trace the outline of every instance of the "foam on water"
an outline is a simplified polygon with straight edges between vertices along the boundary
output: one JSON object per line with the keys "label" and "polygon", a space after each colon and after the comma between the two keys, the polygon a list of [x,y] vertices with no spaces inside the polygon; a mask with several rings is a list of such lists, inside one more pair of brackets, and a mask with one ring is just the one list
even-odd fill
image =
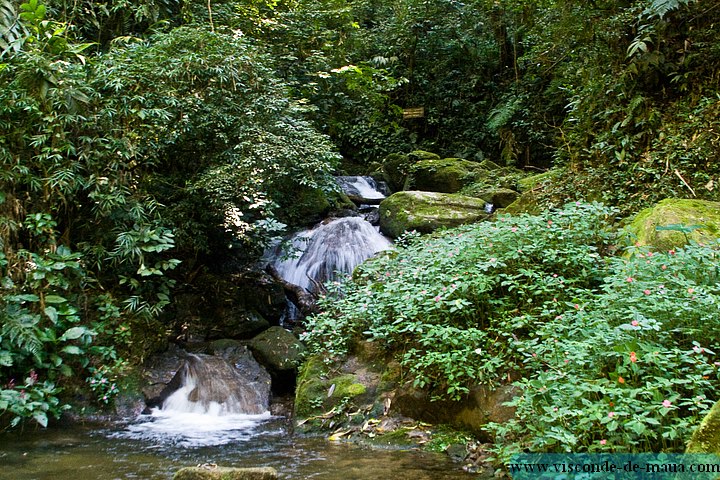
{"label": "foam on water", "polygon": [[259,434],[258,427],[263,423],[271,418],[270,411],[256,415],[240,414],[216,415],[209,413],[189,412],[161,409],[153,409],[152,414],[140,416],[138,423],[132,424],[122,431],[114,432],[111,436],[115,438],[124,438],[140,440],[161,446],[168,445],[187,447],[194,447],[217,446],[250,440]]}

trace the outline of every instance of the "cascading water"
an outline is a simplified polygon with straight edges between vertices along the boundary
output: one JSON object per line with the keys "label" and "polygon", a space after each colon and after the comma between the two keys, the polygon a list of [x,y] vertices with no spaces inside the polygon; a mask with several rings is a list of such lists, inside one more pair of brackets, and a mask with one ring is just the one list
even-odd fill
{"label": "cascading water", "polygon": [[274,262],[275,268],[286,281],[312,291],[316,290],[318,285],[336,278],[336,272],[350,273],[358,265],[379,252],[392,248],[392,243],[367,221],[358,217],[345,217],[331,220],[312,229],[298,233],[292,239],[292,246],[297,250],[295,258],[286,259],[280,258]]}
{"label": "cascading water", "polygon": [[183,367],[177,374],[180,378],[181,386],[166,398],[162,405],[162,410],[217,415],[246,414],[257,415],[267,411],[269,407],[269,383],[252,381],[238,369],[222,358],[214,356],[188,354],[187,360]]}
{"label": "cascading water", "polygon": [[371,177],[363,176],[339,176],[335,177],[336,181],[346,195],[354,202],[360,204],[378,204],[387,196],[380,191],[380,187],[376,181]]}
{"label": "cascading water", "polygon": [[138,423],[130,425],[125,431],[115,434],[119,437],[159,441],[190,447],[195,446],[221,445],[253,438],[257,426],[271,417],[269,410],[270,377],[253,359],[247,368],[241,369],[221,357],[206,355],[187,354],[185,363],[168,385],[168,391],[160,408],[155,408]]}

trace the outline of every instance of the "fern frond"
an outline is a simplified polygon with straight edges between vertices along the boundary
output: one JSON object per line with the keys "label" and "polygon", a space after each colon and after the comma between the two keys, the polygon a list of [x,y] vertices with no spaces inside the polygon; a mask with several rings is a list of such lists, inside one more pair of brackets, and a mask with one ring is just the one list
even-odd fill
{"label": "fern frond", "polygon": [[663,18],[667,13],[680,7],[681,6],[689,4],[692,0],[652,0],[650,4],[643,13],[648,17],[656,17]]}
{"label": "fern frond", "polygon": [[32,314],[26,310],[13,308],[10,305],[6,310],[0,314],[2,319],[2,324],[0,327],[0,338],[6,339],[17,348],[25,351],[33,355],[37,355],[40,351],[42,347],[42,343],[37,335],[35,327],[39,323],[40,319],[39,315]]}

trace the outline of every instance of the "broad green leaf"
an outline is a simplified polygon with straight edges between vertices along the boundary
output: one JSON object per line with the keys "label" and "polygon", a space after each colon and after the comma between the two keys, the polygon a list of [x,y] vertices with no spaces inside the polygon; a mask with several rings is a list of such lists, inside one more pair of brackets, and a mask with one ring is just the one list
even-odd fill
{"label": "broad green leaf", "polygon": [[78,347],[73,345],[70,345],[65,347],[60,351],[72,355],[79,355],[83,354],[83,350],[82,349]]}
{"label": "broad green leaf", "polygon": [[68,300],[63,297],[58,295],[47,295],[45,298],[45,302],[48,303],[58,304],[59,303],[66,303],[67,301]]}
{"label": "broad green leaf", "polygon": [[72,327],[65,332],[59,339],[61,341],[74,340],[79,338],[85,334],[89,331],[84,327]]}

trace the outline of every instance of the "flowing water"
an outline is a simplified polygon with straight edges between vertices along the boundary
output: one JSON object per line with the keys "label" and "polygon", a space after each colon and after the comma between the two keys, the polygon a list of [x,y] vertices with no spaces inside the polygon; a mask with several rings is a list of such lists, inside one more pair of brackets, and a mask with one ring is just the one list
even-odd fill
{"label": "flowing water", "polygon": [[[331,443],[322,439],[296,437],[290,434],[290,423],[283,418],[251,417],[230,419],[186,418],[171,415],[165,420],[161,416],[144,419],[123,429],[95,429],[79,426],[29,433],[0,435],[0,480],[116,480],[123,479],[170,480],[175,471],[183,467],[207,463],[239,467],[271,466],[277,470],[281,479],[352,480],[373,480],[389,478],[396,480],[443,480],[476,478],[463,472],[444,455],[409,451],[369,448],[347,443]],[[165,423],[162,428],[149,427],[149,424]]]}
{"label": "flowing water", "polygon": [[310,230],[303,231],[292,237],[292,244],[296,251],[294,258],[275,260],[275,267],[283,278],[289,282],[312,291],[316,290],[317,285],[336,278],[336,272],[350,273],[358,265],[378,252],[392,248],[391,241],[379,233],[377,229],[364,219],[357,217],[336,218],[323,223]]}
{"label": "flowing water", "polygon": [[171,382],[174,386],[162,405],[132,422],[112,428],[95,428],[78,425],[19,434],[0,434],[0,480],[123,480],[128,479],[169,480],[180,467],[202,464],[242,467],[270,466],[276,468],[281,479],[362,480],[389,478],[397,480],[440,480],[462,478],[466,475],[443,455],[409,451],[374,449],[348,443],[331,443],[323,439],[293,436],[291,421],[284,417],[273,417],[267,410],[266,390],[258,385],[252,385],[252,379],[260,376],[234,367],[222,357],[188,354],[185,363]]}

